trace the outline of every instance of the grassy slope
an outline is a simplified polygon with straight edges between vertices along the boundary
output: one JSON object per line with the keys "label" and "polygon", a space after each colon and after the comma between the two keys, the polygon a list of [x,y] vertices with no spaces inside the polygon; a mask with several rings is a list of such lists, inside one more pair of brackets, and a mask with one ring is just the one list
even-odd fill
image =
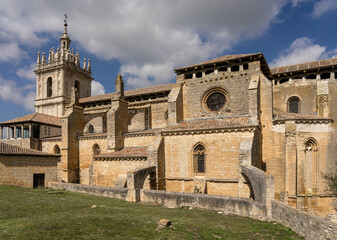
{"label": "grassy slope", "polygon": [[[204,210],[168,209],[158,206],[141,203],[131,203],[119,200],[82,194],[41,189],[41,190],[13,187],[6,187],[0,186],[0,239],[232,239],[302,239],[288,229],[278,224],[258,221],[247,218],[235,216],[227,216]],[[156,230],[157,222],[161,219],[170,219],[175,227]]]}

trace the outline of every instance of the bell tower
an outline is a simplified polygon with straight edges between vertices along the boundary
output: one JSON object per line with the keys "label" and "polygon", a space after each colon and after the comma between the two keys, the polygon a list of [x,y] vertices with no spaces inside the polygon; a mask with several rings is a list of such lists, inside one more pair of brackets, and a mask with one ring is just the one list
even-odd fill
{"label": "bell tower", "polygon": [[35,106],[36,112],[50,115],[58,117],[62,117],[64,113],[66,105],[70,102],[71,90],[74,86],[76,88],[80,98],[88,97],[91,96],[91,82],[93,79],[91,76],[91,63],[89,58],[87,63],[85,57],[81,68],[80,61],[79,53],[74,54],[74,48],[71,52],[70,47],[71,40],[67,30],[67,17],[65,13],[64,26],[64,30],[60,38],[60,44],[55,52],[53,47],[49,51],[48,58],[47,60],[46,55],[43,51],[42,56],[38,51],[37,66],[34,72],[37,76],[36,85],[36,95]]}

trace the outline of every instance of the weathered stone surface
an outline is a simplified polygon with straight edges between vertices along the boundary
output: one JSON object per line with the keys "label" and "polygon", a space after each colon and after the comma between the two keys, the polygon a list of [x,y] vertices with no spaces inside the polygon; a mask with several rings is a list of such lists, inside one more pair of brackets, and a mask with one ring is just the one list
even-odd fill
{"label": "weathered stone surface", "polygon": [[126,200],[127,198],[128,193],[128,189],[124,188],[120,188],[102,187],[91,186],[79,184],[65,183],[54,182],[50,182],[49,185],[52,188],[57,189],[61,189],[69,191],[76,192],[85,193],[95,195],[121,199]]}
{"label": "weathered stone surface", "polygon": [[272,201],[272,216],[273,220],[285,226],[291,228],[295,232],[309,240],[332,240],[336,239],[337,233],[337,225],[331,222],[314,216],[295,209],[290,207],[283,203],[275,201]]}
{"label": "weathered stone surface", "polygon": [[3,185],[10,185],[33,188],[33,174],[45,174],[44,185],[47,186],[51,182],[58,181],[57,177],[58,171],[57,167],[59,162],[59,157],[30,156],[20,155],[16,155],[12,156],[8,155],[0,155],[0,183]]}

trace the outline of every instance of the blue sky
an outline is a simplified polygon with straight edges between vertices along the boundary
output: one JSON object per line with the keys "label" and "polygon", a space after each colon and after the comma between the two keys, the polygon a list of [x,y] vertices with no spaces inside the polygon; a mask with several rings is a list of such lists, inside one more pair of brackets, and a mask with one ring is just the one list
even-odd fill
{"label": "blue sky", "polygon": [[71,47],[80,53],[81,64],[84,58],[91,59],[94,81],[92,95],[114,92],[114,82],[118,73],[122,74],[127,89],[163,84],[175,81],[174,68],[192,64],[209,59],[229,54],[262,52],[271,67],[327,58],[337,57],[337,48],[335,23],[337,22],[337,0],[211,0],[207,1],[201,0],[121,0],[117,1],[109,0],[94,1],[86,0],[58,1],[44,0],[0,0],[0,122],[8,120],[34,112],[35,84],[35,77],[32,71],[35,67],[38,51],[47,53],[51,47],[57,48],[63,28],[64,12],[68,15],[68,32],[72,39]]}

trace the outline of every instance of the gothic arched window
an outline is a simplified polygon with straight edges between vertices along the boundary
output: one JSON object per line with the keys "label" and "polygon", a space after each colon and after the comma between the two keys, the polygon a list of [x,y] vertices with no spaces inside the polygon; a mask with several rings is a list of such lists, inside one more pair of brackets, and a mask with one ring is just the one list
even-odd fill
{"label": "gothic arched window", "polygon": [[292,97],[288,99],[288,112],[291,113],[299,113],[300,111],[300,99],[297,97]]}
{"label": "gothic arched window", "polygon": [[58,145],[55,145],[54,150],[55,155],[56,154],[60,154],[61,153],[60,149]]}
{"label": "gothic arched window", "polygon": [[100,154],[101,153],[100,148],[98,145],[99,144],[95,144],[92,149],[93,153],[93,156],[96,156]]}
{"label": "gothic arched window", "polygon": [[312,191],[317,192],[318,186],[318,179],[320,171],[319,171],[318,150],[318,145],[315,139],[311,138],[309,138],[305,143],[305,169],[304,174],[305,174],[304,178],[305,188],[307,192],[311,193]]}
{"label": "gothic arched window", "polygon": [[50,76],[47,80],[47,97],[51,97],[52,95],[52,79]]}
{"label": "gothic arched window", "polygon": [[194,172],[197,173],[205,173],[206,169],[206,163],[205,165],[206,155],[206,150],[204,146],[202,144],[199,144],[194,148],[193,152]]}

